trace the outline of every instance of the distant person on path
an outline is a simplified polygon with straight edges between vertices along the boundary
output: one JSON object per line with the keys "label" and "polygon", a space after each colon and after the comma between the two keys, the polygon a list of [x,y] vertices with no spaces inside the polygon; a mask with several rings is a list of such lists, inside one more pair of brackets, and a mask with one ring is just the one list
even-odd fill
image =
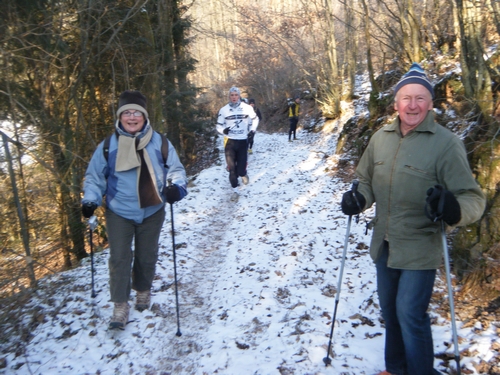
{"label": "distant person on path", "polygon": [[[253,153],[253,148],[255,133],[250,131],[248,135],[248,153],[251,154]],[[254,110],[258,118],[260,123],[262,119],[262,116],[260,111],[255,105],[255,99],[251,98],[250,98],[248,102],[248,103]]]}
{"label": "distant person on path", "polygon": [[289,123],[290,125],[288,138],[289,142],[292,142],[292,133],[293,135],[293,140],[296,140],[296,130],[299,119],[300,107],[300,97],[296,96],[294,100],[289,106]]}
{"label": "distant person on path", "polygon": [[[158,244],[160,232],[164,223],[166,202],[172,204],[182,199],[187,193],[186,186],[187,182],[185,170],[172,144],[165,138],[154,130],[149,120],[146,105],[146,97],[138,91],[126,91],[120,94],[114,133],[109,140],[109,148],[104,152],[104,141],[99,144],[93,155],[86,172],[84,184],[84,196],[82,200],[82,215],[89,219],[97,207],[102,205],[102,198],[106,195],[106,227],[110,246],[109,269],[110,300],[114,303],[114,311],[109,325],[110,329],[124,329],[129,317],[129,300],[131,289],[136,290],[136,309],[142,311],[150,306],[152,282],[155,274],[155,267],[158,257]],[[167,180],[171,180],[172,184],[167,187]]]}
{"label": "distant person on path", "polygon": [[378,294],[386,330],[385,345],[385,370],[380,375],[427,375],[440,374],[434,367],[434,352],[430,321],[427,311],[432,293],[436,272],[442,263],[443,247],[440,221],[430,220],[438,210],[438,202],[442,202],[442,219],[448,226],[463,226],[477,221],[482,215],[485,208],[485,196],[473,177],[462,141],[449,130],[435,122],[433,108],[434,88],[419,64],[415,63],[396,85],[394,104],[398,117],[373,135],[357,166],[356,173],[359,179],[359,186],[355,196],[352,190],[344,193],[341,204],[343,213],[347,215],[355,215],[376,203],[376,218],[370,223],[374,229],[370,247],[370,254],[376,265]]}
{"label": "distant person on path", "polygon": [[233,86],[229,91],[229,103],[219,110],[216,127],[217,131],[227,137],[227,141],[225,144],[225,155],[227,167],[229,170],[229,180],[234,191],[237,195],[237,188],[239,185],[238,180],[239,176],[244,184],[248,184],[249,180],[247,172],[247,139],[250,134],[254,135],[260,120],[251,106],[241,101],[241,93],[239,88]]}

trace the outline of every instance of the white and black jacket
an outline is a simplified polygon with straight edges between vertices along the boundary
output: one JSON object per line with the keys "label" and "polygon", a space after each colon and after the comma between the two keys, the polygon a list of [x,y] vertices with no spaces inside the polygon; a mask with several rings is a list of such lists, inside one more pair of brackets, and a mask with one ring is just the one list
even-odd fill
{"label": "white and black jacket", "polygon": [[246,140],[247,136],[250,131],[256,131],[259,121],[259,119],[254,111],[253,107],[243,102],[241,102],[238,106],[233,108],[230,104],[228,104],[221,108],[218,115],[216,128],[219,133],[223,134],[224,129],[229,128],[229,132],[226,136],[230,139],[241,140]]}

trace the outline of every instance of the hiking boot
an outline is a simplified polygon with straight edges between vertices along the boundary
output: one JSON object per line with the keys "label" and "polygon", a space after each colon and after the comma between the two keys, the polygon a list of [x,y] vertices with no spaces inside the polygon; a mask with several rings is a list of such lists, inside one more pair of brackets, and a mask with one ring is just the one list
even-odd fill
{"label": "hiking boot", "polygon": [[109,329],[124,329],[128,321],[130,307],[127,301],[122,303],[115,303],[114,308],[113,315],[109,324]]}
{"label": "hiking boot", "polygon": [[150,290],[145,290],[147,291],[137,291],[136,296],[136,300],[135,309],[142,312],[144,310],[149,309],[151,301],[151,295]]}
{"label": "hiking boot", "polygon": [[243,184],[247,185],[249,183],[249,179],[248,175],[246,175],[242,177],[241,176]]}
{"label": "hiking boot", "polygon": [[252,149],[248,149],[248,153],[251,154],[253,153],[253,150]]}
{"label": "hiking boot", "polygon": [[233,188],[233,192],[230,198],[231,201],[234,202],[238,201],[239,197],[239,193],[238,188]]}
{"label": "hiking boot", "polygon": [[292,140],[290,139],[287,141],[292,142]]}
{"label": "hiking boot", "polygon": [[297,140],[296,136],[295,138],[294,136],[293,140]]}

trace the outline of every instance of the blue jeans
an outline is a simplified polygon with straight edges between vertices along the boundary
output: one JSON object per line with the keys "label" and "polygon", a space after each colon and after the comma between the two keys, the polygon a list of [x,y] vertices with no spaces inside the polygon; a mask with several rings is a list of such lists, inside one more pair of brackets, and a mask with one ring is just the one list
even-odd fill
{"label": "blue jeans", "polygon": [[433,342],[429,316],[427,311],[434,285],[436,270],[414,270],[394,269],[387,266],[389,251],[389,243],[384,241],[382,254],[376,263],[377,275],[377,284],[379,299],[386,329],[385,348],[385,358],[386,370],[390,373],[396,375],[433,375],[440,373],[433,369],[434,358]]}

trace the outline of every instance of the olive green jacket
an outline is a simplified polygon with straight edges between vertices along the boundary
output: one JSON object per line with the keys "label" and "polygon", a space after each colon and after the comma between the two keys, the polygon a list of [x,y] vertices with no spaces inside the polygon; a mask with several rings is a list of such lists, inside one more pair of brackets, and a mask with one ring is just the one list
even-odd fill
{"label": "olive green jacket", "polygon": [[359,178],[359,191],[366,199],[365,209],[376,203],[376,215],[373,221],[373,233],[370,252],[372,258],[375,262],[380,255],[383,240],[389,241],[389,253],[388,266],[392,268],[421,270],[439,268],[443,253],[443,248],[440,222],[434,223],[425,215],[424,209],[427,189],[439,183],[456,196],[461,208],[461,220],[457,225],[466,225],[478,220],[483,214],[485,207],[485,196],[473,177],[467,158],[463,143],[454,133],[434,122],[434,112],[430,111],[424,121],[403,138],[399,126],[399,117],[391,124],[385,126],[374,134],[360,160],[356,173]]}

